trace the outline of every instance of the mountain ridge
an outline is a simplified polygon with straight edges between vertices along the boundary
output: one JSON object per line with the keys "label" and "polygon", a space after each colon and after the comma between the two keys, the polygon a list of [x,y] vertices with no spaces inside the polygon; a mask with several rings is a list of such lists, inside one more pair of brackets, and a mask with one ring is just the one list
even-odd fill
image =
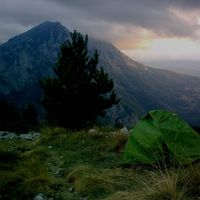
{"label": "mountain ridge", "polygon": [[[100,54],[100,63],[114,80],[116,90],[121,98],[121,106],[111,110],[110,112],[113,117],[112,122],[117,117],[119,121],[128,124],[132,124],[139,117],[145,114],[150,110],[159,108],[166,109],[176,112],[184,117],[188,121],[193,124],[198,124],[200,121],[200,112],[198,108],[200,107],[200,78],[196,78],[185,75],[163,70],[156,69],[149,67],[131,59],[111,44],[107,42],[94,39],[89,37],[89,51],[91,55],[96,48]],[[69,30],[63,26],[58,22],[45,22],[26,32],[12,38],[0,46],[0,91],[2,98],[10,99],[9,101],[14,102],[19,106],[29,101],[39,104],[41,99],[42,93],[39,84],[37,80],[53,74],[52,69],[59,53],[59,48],[62,43],[69,38]]]}
{"label": "mountain ridge", "polygon": [[168,70],[179,73],[185,74],[187,75],[200,77],[200,61],[188,60],[164,60],[160,61],[151,61],[145,62],[157,69],[161,69]]}

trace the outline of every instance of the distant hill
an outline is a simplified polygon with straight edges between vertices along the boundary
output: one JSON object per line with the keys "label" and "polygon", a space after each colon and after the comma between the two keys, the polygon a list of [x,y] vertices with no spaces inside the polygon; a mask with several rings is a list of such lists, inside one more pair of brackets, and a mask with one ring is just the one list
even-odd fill
{"label": "distant hill", "polygon": [[[111,76],[114,80],[116,89],[121,99],[121,106],[110,111],[110,115],[114,118],[116,117],[123,122],[127,124],[131,124],[140,116],[152,109],[162,108],[174,111],[181,115],[189,122],[193,124],[200,124],[200,78],[174,73],[169,71],[151,68],[146,66],[131,59],[122,53],[110,43],[93,39],[89,37],[89,49],[91,53],[97,48],[100,53],[100,63]],[[59,52],[59,47],[65,40],[69,38],[69,31],[58,22],[46,22],[26,32],[11,39],[0,46],[0,94],[2,98],[6,98],[20,106],[30,100],[39,105],[42,94],[38,83],[38,79],[52,75],[52,68],[55,62]]]}
{"label": "distant hill", "polygon": [[160,69],[170,70],[179,73],[181,73],[189,75],[194,76],[200,77],[200,61],[184,60],[166,60],[162,61],[149,61],[145,63],[147,63],[155,68]]}

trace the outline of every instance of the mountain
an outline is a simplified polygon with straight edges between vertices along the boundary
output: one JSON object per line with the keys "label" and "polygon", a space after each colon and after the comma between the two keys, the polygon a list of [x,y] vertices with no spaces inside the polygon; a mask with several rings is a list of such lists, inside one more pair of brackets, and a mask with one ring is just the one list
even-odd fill
{"label": "mountain", "polygon": [[153,66],[153,68],[162,69],[164,69],[172,71],[179,73],[187,74],[188,75],[200,77],[200,61],[186,60],[163,60],[161,61],[147,61],[146,63],[149,65]]}
{"label": "mountain", "polygon": [[[180,74],[165,70],[156,69],[146,66],[131,59],[122,53],[115,47],[111,44],[107,42],[94,39],[89,37],[89,51],[92,53],[94,49],[98,49],[100,53],[100,63],[114,80],[117,93],[121,99],[121,105],[110,111],[110,115],[127,124],[131,124],[139,117],[151,109],[164,108],[176,112],[181,115],[189,122],[193,124],[200,124],[200,78]],[[69,31],[58,22],[46,22],[34,28],[9,40],[0,46],[0,84],[1,98],[5,98],[20,106],[29,101],[39,104],[42,94],[38,81],[40,79],[53,74],[52,68],[55,62],[59,52],[59,47],[65,40],[69,38]]]}

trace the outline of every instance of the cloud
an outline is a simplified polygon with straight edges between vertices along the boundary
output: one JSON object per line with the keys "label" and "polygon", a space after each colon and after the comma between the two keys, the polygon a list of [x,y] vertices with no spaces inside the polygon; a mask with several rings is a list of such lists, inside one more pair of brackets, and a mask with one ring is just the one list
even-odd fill
{"label": "cloud", "polygon": [[149,47],[145,49],[127,49],[123,51],[128,56],[134,58],[132,59],[137,58],[137,60],[143,61],[147,61],[160,60],[160,61],[165,60],[194,60],[198,61],[200,60],[199,56],[200,48],[200,44],[188,39],[182,39],[176,40],[178,39],[173,39],[167,38],[169,39],[159,39],[151,40]]}
{"label": "cloud", "polygon": [[173,36],[188,36],[192,34],[197,27],[195,23],[189,23],[172,12],[172,8],[177,9],[190,9],[200,7],[200,3],[198,1],[174,0],[125,0],[126,1],[118,0],[100,0],[102,1],[86,0],[83,1],[79,0],[73,0],[69,1],[61,0],[45,0],[51,2],[57,2],[74,11],[74,15],[76,15],[76,12],[81,11],[83,18],[90,20],[94,22],[100,21],[104,21],[110,24],[122,24],[125,26],[135,26],[145,28],[149,30],[152,30],[160,35]]}
{"label": "cloud", "polygon": [[71,30],[76,29],[81,32],[86,33],[94,37],[110,41],[122,48],[138,47],[141,40],[157,37],[187,37],[194,38],[199,29],[199,24],[197,23],[200,4],[200,0],[115,0],[63,0],[0,0],[0,23],[1,27],[0,36],[0,41],[8,39],[9,37],[26,30],[46,20],[55,21],[59,21],[69,29]]}
{"label": "cloud", "polygon": [[52,2],[49,3],[44,0],[33,0],[35,1],[27,0],[1,0],[0,3],[0,41],[4,41],[17,34],[19,34],[43,22],[48,20],[51,21],[62,21],[67,19],[73,23],[72,11],[64,7],[59,4]]}

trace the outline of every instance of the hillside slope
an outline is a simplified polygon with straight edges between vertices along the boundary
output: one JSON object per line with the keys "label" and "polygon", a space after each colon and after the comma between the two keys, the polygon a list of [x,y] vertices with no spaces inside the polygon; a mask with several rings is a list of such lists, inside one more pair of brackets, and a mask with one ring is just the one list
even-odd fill
{"label": "hillside slope", "polygon": [[[59,128],[43,128],[37,138],[32,140],[24,139],[15,138],[5,139],[1,141],[0,150],[0,191],[1,199],[6,200],[11,199],[20,200],[24,199],[29,200],[38,199],[71,200],[78,200],[82,199],[93,200],[134,200],[167,200],[165,199],[173,200],[177,199],[182,200],[197,200],[200,195],[200,163],[194,163],[188,166],[171,167],[170,169],[150,166],[135,166],[129,167],[123,164],[123,149],[126,143],[128,135],[122,133],[118,130],[100,129],[95,132],[91,133],[87,131],[72,132]],[[39,196],[45,196],[40,199]]]}
{"label": "hillside slope", "polygon": [[[183,116],[188,121],[193,124],[198,124],[200,121],[200,78],[197,78],[179,74],[164,70],[154,69],[134,61],[127,57],[111,44],[106,42],[89,38],[89,49],[92,54],[94,49],[98,49],[100,53],[100,63],[105,69],[114,79],[117,92],[121,99],[121,106],[111,111],[111,114],[114,119],[117,115],[118,120],[130,124],[143,114],[152,109],[159,108],[163,108],[174,111]],[[17,36],[0,46],[0,93],[2,97],[6,98],[20,106],[26,102],[31,101],[39,104],[42,94],[38,82],[40,78],[52,75],[52,68],[58,55],[60,45],[67,39],[69,39],[69,31],[58,22],[46,22],[22,34]]]}
{"label": "hillside slope", "polygon": [[145,63],[147,63],[155,68],[168,70],[173,71],[178,73],[182,73],[188,75],[199,77],[200,77],[200,61],[186,60],[164,60],[160,61],[149,61]]}

